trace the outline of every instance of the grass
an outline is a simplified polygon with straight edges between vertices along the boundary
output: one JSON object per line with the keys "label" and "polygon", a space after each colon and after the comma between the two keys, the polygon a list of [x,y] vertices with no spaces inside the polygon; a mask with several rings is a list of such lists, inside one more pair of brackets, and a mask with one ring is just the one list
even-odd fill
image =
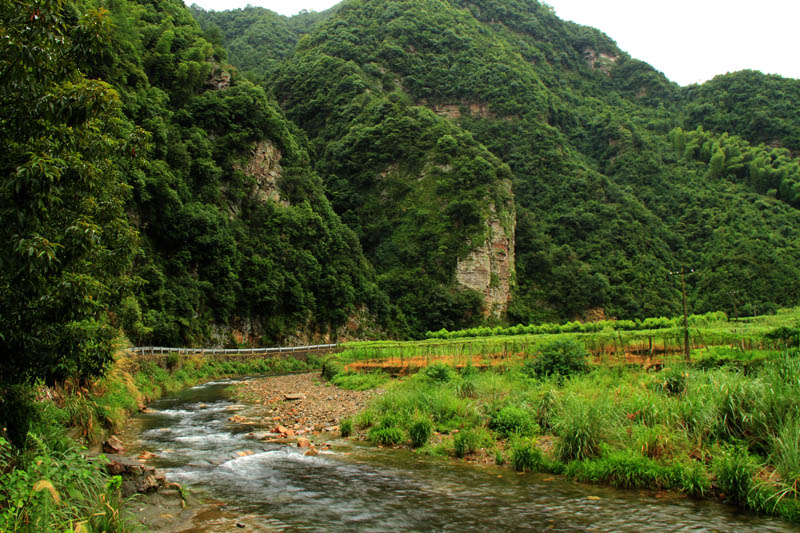
{"label": "grass", "polygon": [[[306,361],[291,359],[253,359],[240,361],[204,358],[193,356],[178,356],[166,361],[168,368],[163,368],[152,361],[139,363],[121,357],[104,377],[86,386],[68,382],[48,391],[39,386],[39,395],[46,393],[56,400],[32,401],[33,390],[21,395],[20,409],[31,423],[24,446],[13,446],[0,430],[0,531],[129,531],[135,529],[132,520],[126,517],[120,493],[121,478],[106,475],[102,459],[89,460],[84,444],[98,445],[109,432],[115,432],[139,406],[163,395],[204,381],[230,376],[278,373],[319,368],[321,362],[313,358]],[[351,379],[353,383],[375,378],[357,376]]]}
{"label": "grass", "polygon": [[[600,331],[563,333],[552,333],[433,339],[409,342],[377,341],[345,343],[345,351],[338,355],[339,362],[352,368],[387,368],[411,371],[440,362],[452,367],[501,365],[510,360],[536,357],[542,347],[555,341],[564,342],[574,341],[582,343],[591,353],[595,363],[612,364],[625,361],[632,353],[640,359],[650,357],[661,358],[682,353],[683,327],[634,330],[617,330],[610,326]],[[771,350],[785,347],[789,341],[798,342],[795,338],[787,339],[773,333],[777,330],[797,328],[800,323],[800,308],[778,310],[777,314],[729,320],[702,321],[690,326],[690,341],[693,348],[693,358],[704,358],[708,347],[735,347],[739,353],[763,349]],[[716,353],[708,364],[720,363],[720,355]],[[731,359],[742,365],[742,360],[736,356]]]}
{"label": "grass", "polygon": [[127,531],[131,528],[123,518],[121,509],[120,478],[107,476],[101,460],[88,460],[86,450],[67,438],[62,427],[51,426],[44,429],[40,423],[36,433],[30,433],[26,448],[22,450],[14,447],[0,436],[0,531]]}
{"label": "grass", "polygon": [[337,374],[331,379],[331,383],[342,389],[362,391],[377,388],[386,382],[390,377],[384,373],[379,371],[377,372],[362,373],[352,372],[345,372]]}
{"label": "grass", "polygon": [[569,376],[530,373],[522,357],[480,372],[470,366],[448,368],[440,362],[431,369],[385,383],[386,392],[375,399],[358,417],[356,426],[377,441],[381,428],[392,427],[405,436],[392,440],[393,444],[409,444],[413,423],[425,418],[434,429],[429,438],[412,443],[421,453],[504,463],[519,471],[562,473],[573,479],[628,488],[658,488],[682,492],[693,497],[707,497],[723,493],[726,500],[752,510],[800,520],[800,501],[798,491],[800,470],[800,350],[736,352],[726,348],[708,348],[691,365],[677,359],[658,371],[624,364],[592,367]]}

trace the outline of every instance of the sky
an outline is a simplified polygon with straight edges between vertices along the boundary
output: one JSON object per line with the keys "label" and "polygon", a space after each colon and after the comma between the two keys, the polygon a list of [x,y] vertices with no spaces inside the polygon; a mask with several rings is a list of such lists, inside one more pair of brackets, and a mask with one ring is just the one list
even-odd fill
{"label": "sky", "polygon": [[[619,47],[633,57],[647,62],[681,85],[703,82],[717,75],[744,69],[752,69],[800,79],[800,61],[798,57],[798,25],[800,21],[800,0],[623,0],[547,0],[560,18],[600,29],[616,41]],[[205,9],[222,10],[257,5],[290,16],[302,10],[321,11],[336,4],[339,0],[185,0],[187,4],[196,3]]]}

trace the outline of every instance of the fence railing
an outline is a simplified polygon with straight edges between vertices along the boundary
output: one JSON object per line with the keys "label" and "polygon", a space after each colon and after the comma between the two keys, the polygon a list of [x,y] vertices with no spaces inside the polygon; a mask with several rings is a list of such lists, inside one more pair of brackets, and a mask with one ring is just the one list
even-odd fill
{"label": "fence railing", "polygon": [[156,346],[130,348],[129,351],[139,355],[161,355],[175,353],[179,354],[210,355],[262,355],[277,354],[299,352],[330,351],[338,347],[338,344],[322,344],[320,345],[282,347],[258,348],[236,348],[232,349],[218,348],[188,348],[154,347]]}

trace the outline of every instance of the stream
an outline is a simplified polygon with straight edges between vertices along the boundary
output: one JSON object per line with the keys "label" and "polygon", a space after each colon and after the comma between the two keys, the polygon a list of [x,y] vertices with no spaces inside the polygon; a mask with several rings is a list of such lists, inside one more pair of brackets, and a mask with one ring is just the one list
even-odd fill
{"label": "stream", "polygon": [[[389,450],[331,437],[331,449],[308,457],[302,448],[254,440],[252,433],[267,430],[229,422],[233,414],[256,416],[260,407],[235,404],[228,389],[236,381],[220,381],[194,387],[150,404],[152,411],[133,418],[126,438],[135,448],[158,454],[150,463],[166,472],[167,478],[216,503],[215,512],[200,513],[188,531],[224,531],[238,523],[243,531],[573,531],[756,531],[760,532],[797,531],[795,524],[747,513],[717,502],[697,501],[676,495],[642,491],[626,491],[572,482],[558,476],[519,474],[507,467],[469,465],[465,462],[422,457],[407,450]],[[222,515],[240,520],[219,521]]]}

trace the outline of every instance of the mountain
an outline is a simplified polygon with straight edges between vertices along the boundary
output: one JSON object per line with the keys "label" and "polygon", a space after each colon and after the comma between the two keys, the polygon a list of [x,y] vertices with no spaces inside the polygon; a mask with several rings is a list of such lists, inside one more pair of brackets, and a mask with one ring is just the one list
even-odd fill
{"label": "mountain", "polygon": [[560,20],[547,5],[533,0],[349,0],[327,11],[284,17],[259,8],[210,13],[175,0],[125,0],[38,4],[25,0],[1,11],[0,92],[3,184],[0,188],[3,253],[0,262],[0,349],[19,355],[7,380],[99,373],[112,354],[114,333],[121,328],[135,344],[178,345],[293,343],[360,338],[421,336],[427,331],[485,324],[670,315],[680,312],[680,289],[673,272],[686,268],[691,311],[764,312],[800,302],[800,168],[798,164],[797,81],[747,71],[721,76],[703,85],[682,88],[622,50],[603,32]]}
{"label": "mountain", "polygon": [[[415,332],[473,323],[484,317],[523,322],[608,316],[628,318],[679,313],[679,286],[670,273],[684,267],[694,272],[689,278],[690,303],[693,311],[762,312],[799,301],[800,248],[794,122],[795,81],[748,72],[716,78],[700,87],[680,88],[644,62],[632,58],[600,31],[560,20],[547,5],[534,0],[349,0],[317,18],[302,38],[250,40],[254,57],[283,57],[264,66],[263,85],[309,140],[312,165],[322,179],[334,209],[357,235],[385,293],[400,307]],[[202,21],[212,20],[230,46],[277,16],[260,8],[195,15]]]}
{"label": "mountain", "polygon": [[287,120],[273,98],[262,88],[246,80],[226,63],[226,52],[206,36],[180,0],[155,2],[119,0],[110,7],[114,33],[102,63],[88,73],[112,84],[119,93],[124,114],[128,122],[149,132],[146,163],[126,176],[132,191],[130,215],[140,233],[143,251],[135,268],[142,285],[137,297],[127,298],[121,313],[133,342],[174,346],[190,344],[248,342],[265,344],[378,334],[393,321],[387,297],[377,288],[375,272],[366,260],[356,236],[333,211],[318,174],[312,168],[304,134]]}

